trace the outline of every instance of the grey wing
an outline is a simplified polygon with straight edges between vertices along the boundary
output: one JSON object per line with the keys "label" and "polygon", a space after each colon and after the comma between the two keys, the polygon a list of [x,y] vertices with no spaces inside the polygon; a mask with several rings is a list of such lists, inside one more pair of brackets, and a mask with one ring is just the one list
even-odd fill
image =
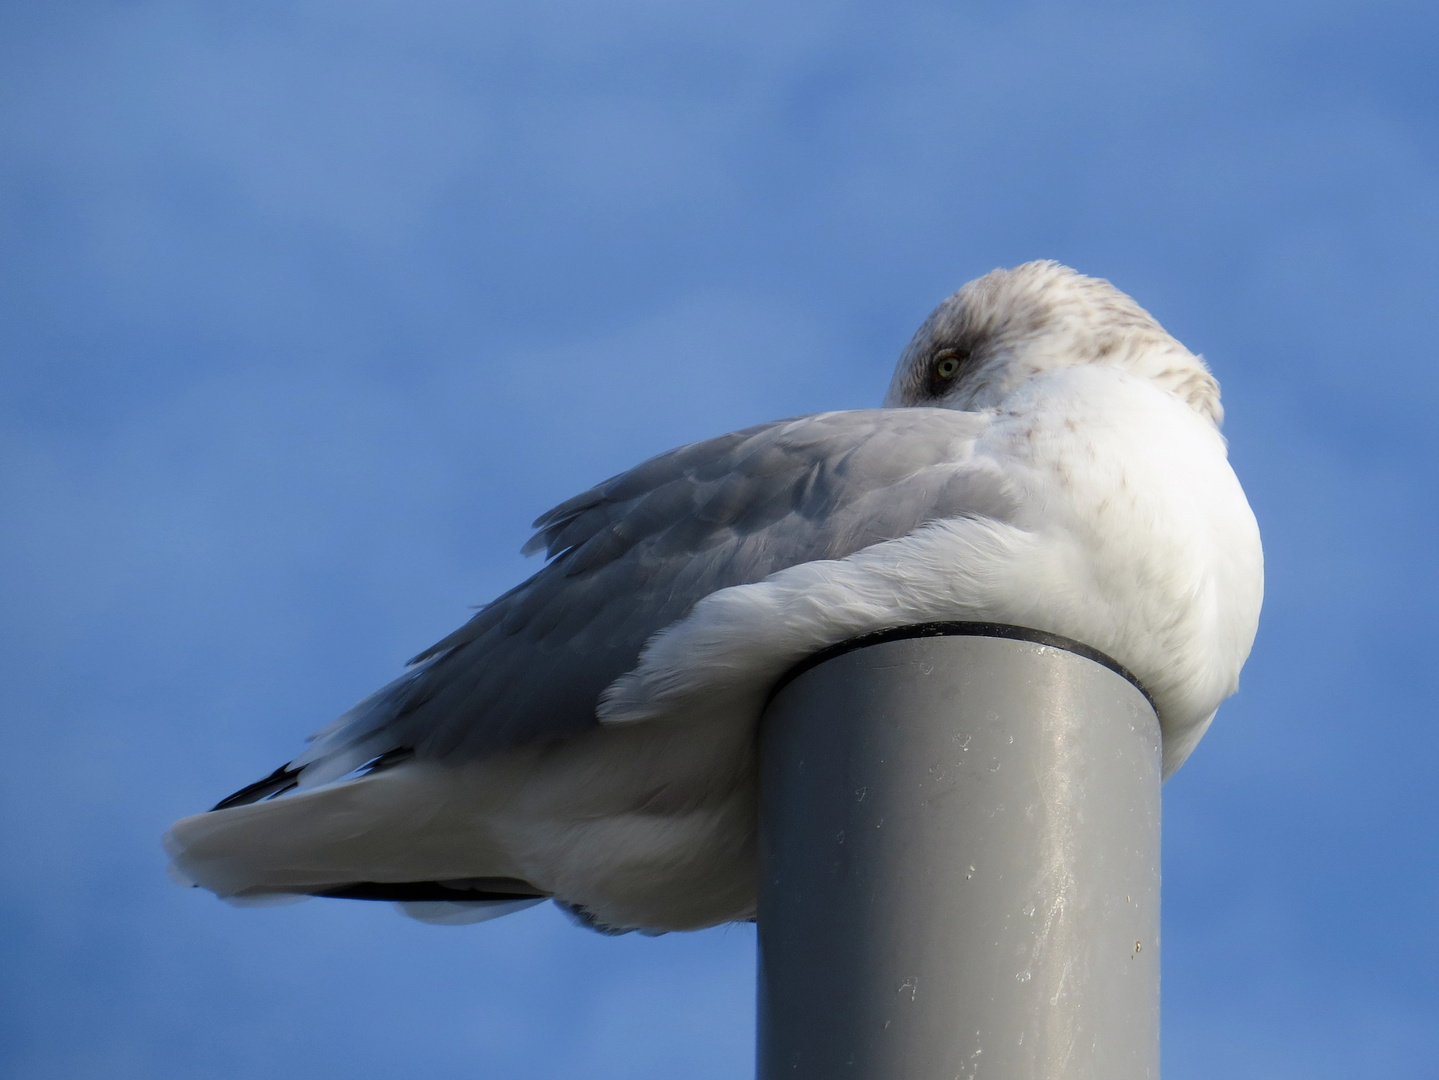
{"label": "grey wing", "polygon": [[562,737],[594,725],[600,691],[634,666],[648,637],[684,616],[698,600],[719,589],[761,580],[777,571],[806,561],[841,558],[876,543],[906,535],[927,522],[965,514],[1003,515],[1012,502],[1003,482],[983,470],[962,467],[987,421],[981,416],[937,409],[882,409],[821,414],[762,425],[669,451],[599,485],[540,516],[526,552],[545,550],[551,561],[534,576],[479,611],[469,622],[416,658],[410,671],[315,736],[311,746],[284,774],[289,778],[308,765],[307,782],[332,778],[375,758],[477,756],[516,745]]}

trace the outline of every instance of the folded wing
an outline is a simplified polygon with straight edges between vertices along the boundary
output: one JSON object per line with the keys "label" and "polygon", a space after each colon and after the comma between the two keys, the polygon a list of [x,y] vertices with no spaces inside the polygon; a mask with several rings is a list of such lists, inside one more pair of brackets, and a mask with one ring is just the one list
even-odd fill
{"label": "folded wing", "polygon": [[773,422],[672,450],[598,485],[541,516],[525,552],[545,551],[550,561],[540,572],[483,608],[462,627],[415,658],[409,671],[323,730],[299,759],[220,804],[240,806],[289,788],[329,781],[371,761],[382,766],[407,759],[474,759],[515,746],[565,737],[596,724],[595,707],[603,688],[634,667],[646,639],[685,615],[699,599],[719,589],[762,580],[777,571],[811,560],[840,559],[873,544],[903,536],[932,521],[968,514],[1002,515],[1012,497],[989,472],[964,467],[988,421],[980,415],[936,409],[887,409],[830,413]]}

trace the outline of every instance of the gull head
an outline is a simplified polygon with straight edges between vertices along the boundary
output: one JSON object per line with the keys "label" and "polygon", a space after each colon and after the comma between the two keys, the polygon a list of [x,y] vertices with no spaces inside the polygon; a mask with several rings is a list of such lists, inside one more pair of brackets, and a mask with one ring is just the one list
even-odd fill
{"label": "gull head", "polygon": [[1089,364],[1111,366],[1148,378],[1185,401],[1218,428],[1223,417],[1218,385],[1203,361],[1168,334],[1150,314],[1106,280],[1088,277],[1053,261],[1033,261],[1011,269],[997,269],[963,286],[930,314],[901,355],[884,403],[891,407],[922,406],[972,410],[1001,407],[1006,398],[1033,377],[1063,367]]}

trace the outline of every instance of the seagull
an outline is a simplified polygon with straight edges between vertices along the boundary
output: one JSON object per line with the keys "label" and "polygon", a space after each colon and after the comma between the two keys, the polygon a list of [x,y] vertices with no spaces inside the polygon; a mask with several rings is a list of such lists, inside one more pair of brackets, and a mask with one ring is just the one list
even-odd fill
{"label": "seagull", "polygon": [[294,760],[166,833],[173,877],[243,905],[315,896],[395,901],[410,916],[442,923],[486,919],[551,899],[583,924],[604,932],[687,930],[754,918],[756,906],[756,728],[771,691],[795,665],[827,648],[876,631],[942,620],[1018,625],[1070,638],[1108,655],[1136,675],[1157,708],[1166,778],[1186,759],[1236,685],[1256,632],[1264,578],[1258,526],[1227,457],[1218,384],[1206,365],[1120,289],[1049,260],[986,273],[939,304],[901,353],[882,407],[777,420],[678,448],[616,475],[540,516],[524,552],[547,554],[547,565],[415,658],[401,676],[319,731]]}

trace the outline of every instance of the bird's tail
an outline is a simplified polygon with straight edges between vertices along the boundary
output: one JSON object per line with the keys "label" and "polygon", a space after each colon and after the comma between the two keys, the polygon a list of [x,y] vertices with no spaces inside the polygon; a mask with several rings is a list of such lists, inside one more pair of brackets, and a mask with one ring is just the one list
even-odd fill
{"label": "bird's tail", "polygon": [[413,916],[439,922],[475,921],[543,901],[548,894],[523,880],[494,831],[488,813],[504,795],[488,784],[465,769],[408,762],[382,772],[314,789],[240,804],[227,800],[214,810],[178,821],[162,841],[172,860],[172,876],[238,903],[260,903],[310,896],[396,901]]}

